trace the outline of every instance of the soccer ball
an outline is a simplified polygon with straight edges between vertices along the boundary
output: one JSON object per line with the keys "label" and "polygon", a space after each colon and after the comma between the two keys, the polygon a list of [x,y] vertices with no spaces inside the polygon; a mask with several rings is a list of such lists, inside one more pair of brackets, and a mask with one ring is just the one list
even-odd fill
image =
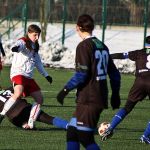
{"label": "soccer ball", "polygon": [[98,132],[101,137],[106,130],[107,129],[110,127],[110,123],[108,122],[104,122],[100,124],[98,128]]}

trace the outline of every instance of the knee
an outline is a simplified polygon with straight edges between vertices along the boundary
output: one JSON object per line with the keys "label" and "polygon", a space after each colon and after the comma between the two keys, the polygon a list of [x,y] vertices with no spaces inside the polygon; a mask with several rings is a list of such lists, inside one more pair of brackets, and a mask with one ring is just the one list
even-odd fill
{"label": "knee", "polygon": [[41,105],[43,104],[43,98],[39,99],[38,98],[36,102]]}
{"label": "knee", "polygon": [[67,143],[69,141],[73,141],[78,142],[78,138],[77,131],[76,127],[72,126],[69,126],[67,130]]}
{"label": "knee", "polygon": [[136,104],[138,102],[133,102],[129,100],[128,100],[125,105],[124,109],[125,109],[127,113],[130,113]]}
{"label": "knee", "polygon": [[21,98],[22,94],[21,92],[15,92],[12,96],[13,99],[18,100]]}
{"label": "knee", "polygon": [[36,96],[38,97],[34,97],[35,102],[41,105],[43,104],[43,96]]}

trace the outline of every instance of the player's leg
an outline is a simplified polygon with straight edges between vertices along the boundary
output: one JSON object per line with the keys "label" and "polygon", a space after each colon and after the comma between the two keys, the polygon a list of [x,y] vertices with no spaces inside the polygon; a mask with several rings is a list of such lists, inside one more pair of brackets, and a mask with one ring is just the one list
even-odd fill
{"label": "player's leg", "polygon": [[22,94],[24,88],[23,85],[15,85],[14,88],[14,93],[7,101],[4,105],[2,112],[0,114],[0,123],[1,123],[5,115],[15,103],[17,99],[19,99]]}
{"label": "player's leg", "polygon": [[78,138],[78,133],[76,124],[77,122],[76,118],[74,117],[75,118],[71,118],[71,119],[68,126],[67,131],[67,150],[80,150],[80,144]]}
{"label": "player's leg", "polygon": [[122,121],[132,110],[136,104],[138,102],[133,102],[129,100],[128,100],[125,105],[125,107],[119,110],[112,119],[111,124],[110,122],[110,127],[106,130],[102,136],[101,140],[102,138],[102,141],[108,140],[107,139],[112,136],[113,131]]}
{"label": "player's leg", "polygon": [[56,127],[60,128],[67,129],[68,123],[68,121],[60,118],[58,117],[53,117],[42,111],[41,111],[37,119],[37,121],[38,121],[48,124],[54,125]]}
{"label": "player's leg", "polygon": [[40,112],[40,108],[43,102],[43,97],[40,91],[36,91],[34,92],[33,92],[30,94],[34,99],[36,102],[32,104],[32,108],[31,109],[29,118],[28,123],[26,128],[28,129],[29,128],[33,129],[32,128],[34,127],[34,123],[36,120]]}
{"label": "player's leg", "polygon": [[29,121],[28,119],[28,124],[27,128],[32,128],[30,129],[34,128],[34,123],[36,120],[40,112],[40,107],[41,105],[40,104],[35,102],[35,103],[32,104],[32,107],[30,112]]}
{"label": "player's leg", "polygon": [[82,130],[78,129],[78,137],[79,141],[86,149],[87,150],[100,150],[99,146],[96,144],[94,137],[94,132],[95,128],[92,128],[82,127]]}
{"label": "player's leg", "polygon": [[117,125],[130,113],[136,104],[138,102],[133,102],[129,100],[128,100],[125,105],[125,107],[119,110],[112,119],[110,127],[111,128],[113,129],[116,128]]}
{"label": "player's leg", "polygon": [[140,139],[141,142],[143,143],[150,144],[150,122],[148,122],[148,124],[143,134]]}
{"label": "player's leg", "polygon": [[27,126],[26,125],[27,130],[28,128],[32,128],[34,127],[34,123],[36,120],[40,112],[40,108],[43,102],[43,96],[41,92],[40,88],[37,84],[33,79],[29,79],[31,80],[29,82],[31,83],[27,86],[26,87],[26,88],[24,92],[25,96],[29,95],[34,98],[35,103],[33,103],[30,113],[30,114]]}
{"label": "player's leg", "polygon": [[144,82],[142,82],[141,78],[139,78],[137,77],[129,93],[128,100],[125,105],[125,107],[119,110],[112,119],[111,124],[110,122],[110,127],[105,131],[102,137],[102,140],[106,140],[107,138],[111,137],[110,134],[111,136],[114,129],[115,129],[117,125],[121,123],[121,122],[132,110],[137,103],[139,101],[145,98],[146,96],[146,94],[143,87]]}
{"label": "player's leg", "polygon": [[99,146],[96,143],[94,138],[94,134],[96,127],[97,129],[97,125],[99,118],[100,114],[102,111],[103,110],[96,105],[92,104],[86,105],[82,104],[81,106],[81,104],[77,104],[76,117],[77,115],[77,122],[78,138],[80,143],[88,150],[100,150]]}

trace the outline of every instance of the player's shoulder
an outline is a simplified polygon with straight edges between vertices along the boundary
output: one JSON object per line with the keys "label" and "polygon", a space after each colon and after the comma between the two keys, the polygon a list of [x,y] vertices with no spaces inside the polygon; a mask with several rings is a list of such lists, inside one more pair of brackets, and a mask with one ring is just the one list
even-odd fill
{"label": "player's shoulder", "polygon": [[86,39],[85,39],[78,44],[77,49],[77,50],[81,51],[80,50],[84,51],[85,49],[87,52],[88,48],[89,50],[93,49],[93,48],[95,45],[96,43],[99,47],[103,47],[104,45],[100,42],[102,41],[100,41],[95,37],[90,37]]}
{"label": "player's shoulder", "polygon": [[25,37],[22,37],[18,39],[17,42],[19,44],[21,44],[25,45],[29,39]]}

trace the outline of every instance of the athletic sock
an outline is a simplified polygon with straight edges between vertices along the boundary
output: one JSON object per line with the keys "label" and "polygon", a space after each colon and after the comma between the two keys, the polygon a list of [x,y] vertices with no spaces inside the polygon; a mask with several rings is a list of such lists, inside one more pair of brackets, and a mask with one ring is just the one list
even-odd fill
{"label": "athletic sock", "polygon": [[55,126],[59,128],[67,129],[68,123],[69,122],[58,117],[55,117],[52,122],[54,126]]}
{"label": "athletic sock", "polygon": [[111,123],[110,128],[113,129],[124,119],[127,114],[125,109],[123,108],[119,110],[112,119]]}
{"label": "athletic sock", "polygon": [[149,122],[145,130],[143,135],[146,137],[149,137],[150,135],[150,122]]}
{"label": "athletic sock", "polygon": [[67,143],[67,150],[80,150],[80,143],[79,142],[75,142],[71,141],[73,142],[69,141]]}
{"label": "athletic sock", "polygon": [[94,143],[89,145],[88,145],[86,149],[87,150],[100,150],[100,149],[96,143]]}
{"label": "athletic sock", "polygon": [[15,104],[16,100],[14,100],[11,96],[4,105],[4,107],[1,113],[0,112],[1,115],[5,115],[7,112],[8,111],[9,111],[11,107]]}
{"label": "athletic sock", "polygon": [[40,104],[36,103],[35,102],[32,106],[30,113],[29,120],[28,121],[28,125],[31,127],[29,128],[33,128],[34,124],[34,123],[36,120],[40,112]]}

